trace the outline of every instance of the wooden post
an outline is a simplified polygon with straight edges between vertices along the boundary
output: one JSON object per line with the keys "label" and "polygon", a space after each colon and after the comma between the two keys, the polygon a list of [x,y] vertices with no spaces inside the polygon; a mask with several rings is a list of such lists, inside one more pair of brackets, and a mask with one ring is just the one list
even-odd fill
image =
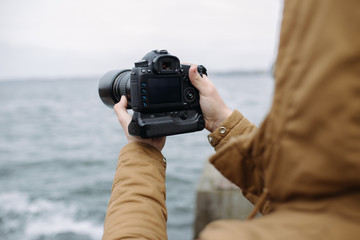
{"label": "wooden post", "polygon": [[201,179],[200,179],[197,190],[196,203],[196,214],[194,224],[194,238],[196,239],[203,228],[210,222],[220,219],[235,219],[244,220],[253,208],[253,205],[246,199],[243,196],[240,189],[221,175],[210,163],[206,161]]}

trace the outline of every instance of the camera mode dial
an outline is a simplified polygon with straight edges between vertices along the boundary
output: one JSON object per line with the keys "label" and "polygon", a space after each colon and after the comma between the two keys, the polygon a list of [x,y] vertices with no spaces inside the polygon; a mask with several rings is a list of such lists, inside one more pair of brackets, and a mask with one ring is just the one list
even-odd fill
{"label": "camera mode dial", "polygon": [[146,60],[141,60],[137,62],[135,62],[135,67],[148,67],[148,61]]}

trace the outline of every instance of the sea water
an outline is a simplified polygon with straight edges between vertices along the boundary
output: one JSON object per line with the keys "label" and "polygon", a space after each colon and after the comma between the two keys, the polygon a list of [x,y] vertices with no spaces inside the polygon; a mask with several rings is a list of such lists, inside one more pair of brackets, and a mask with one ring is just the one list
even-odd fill
{"label": "sea water", "polygon": [[[7,240],[86,240],[101,239],[103,231],[103,224],[109,199],[119,151],[127,142],[113,111],[100,101],[97,91],[98,78],[87,79],[6,81],[0,82],[0,240]],[[197,183],[200,177],[204,163],[214,151],[207,142],[207,130],[199,132],[168,137],[163,153],[168,160],[166,185],[167,189],[168,227],[168,237],[172,240],[192,239],[196,190]],[[211,78],[228,105],[233,109],[238,109],[250,120],[259,125],[265,116],[271,105],[274,82],[269,74],[214,74]]]}

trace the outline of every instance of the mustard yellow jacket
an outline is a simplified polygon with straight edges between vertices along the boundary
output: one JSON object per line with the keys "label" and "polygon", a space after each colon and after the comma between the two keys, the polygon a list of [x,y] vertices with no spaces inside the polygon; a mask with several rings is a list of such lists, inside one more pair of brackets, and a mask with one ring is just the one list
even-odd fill
{"label": "mustard yellow jacket", "polygon": [[[209,161],[226,177],[240,187],[247,198],[257,206],[264,216],[246,221],[222,220],[209,224],[198,237],[202,240],[219,239],[272,239],[276,240],[317,239],[360,239],[360,0],[286,0],[285,4],[275,76],[276,84],[272,108],[262,124],[258,129],[236,110],[222,125],[227,131],[216,130],[208,136],[217,153]],[[104,239],[167,239],[166,228],[167,213],[165,203],[165,172],[166,164],[161,153],[148,145],[137,143],[130,143],[121,150],[104,227]],[[259,198],[265,199],[264,203],[259,204]]]}

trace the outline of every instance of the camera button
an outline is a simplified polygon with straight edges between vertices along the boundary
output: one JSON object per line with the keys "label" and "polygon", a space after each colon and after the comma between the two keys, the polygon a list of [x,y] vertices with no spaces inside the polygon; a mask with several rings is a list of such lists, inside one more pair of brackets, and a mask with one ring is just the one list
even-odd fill
{"label": "camera button", "polygon": [[148,85],[144,82],[142,82],[141,85],[141,87],[146,88],[147,86]]}
{"label": "camera button", "polygon": [[189,103],[190,103],[194,102],[196,95],[195,90],[192,88],[187,88],[185,91],[185,101]]}
{"label": "camera button", "polygon": [[141,71],[142,73],[146,73],[146,69],[142,69]]}
{"label": "camera button", "polygon": [[186,112],[182,112],[180,113],[180,117],[182,120],[186,120],[188,118],[188,114]]}

